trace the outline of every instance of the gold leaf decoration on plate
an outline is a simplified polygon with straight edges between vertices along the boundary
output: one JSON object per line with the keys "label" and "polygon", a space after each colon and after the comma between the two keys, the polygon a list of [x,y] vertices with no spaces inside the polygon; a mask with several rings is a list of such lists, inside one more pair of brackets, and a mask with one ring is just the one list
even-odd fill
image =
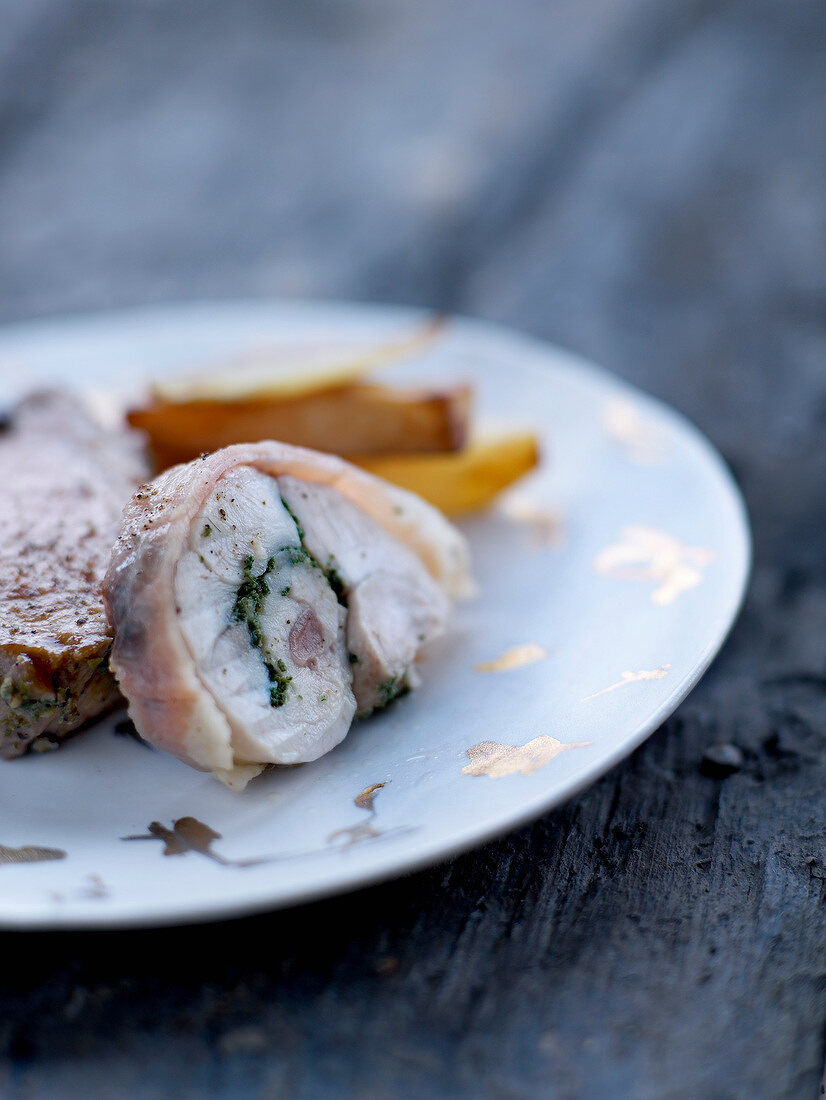
{"label": "gold leaf decoration on plate", "polygon": [[336,830],[327,837],[328,844],[337,845],[343,849],[347,849],[365,841],[380,837],[383,833],[374,827],[368,819],[368,821]]}
{"label": "gold leaf decoration on plate", "polygon": [[644,526],[635,525],[624,528],[619,541],[599,553],[594,560],[594,569],[598,574],[614,579],[648,583],[656,586],[651,594],[652,602],[659,605],[669,605],[682,593],[700,584],[704,577],[703,571],[715,558],[714,552],[706,548],[686,545],[668,533]]}
{"label": "gold leaf decoration on plate", "polygon": [[564,521],[559,513],[538,504],[524,492],[511,492],[500,501],[499,510],[501,514],[514,523],[525,526],[529,533],[529,544],[534,549],[556,549],[565,544]]}
{"label": "gold leaf decoration on plate", "polygon": [[330,834],[327,839],[328,844],[336,844],[341,841],[338,846],[345,849],[383,835],[383,831],[376,828],[373,823],[377,815],[374,803],[377,792],[387,785],[386,781],[372,784],[364,788],[353,800],[356,807],[368,811],[367,819],[355,825],[341,828]]}
{"label": "gold leaf decoration on plate", "polygon": [[592,742],[564,744],[555,738],[547,735],[542,735],[521,746],[502,744],[492,741],[483,741],[467,749],[466,753],[470,760],[469,764],[462,768],[462,774],[473,776],[487,776],[494,779],[517,773],[528,775],[549,763],[562,752],[590,745]]}
{"label": "gold leaf decoration on plate", "polygon": [[629,459],[638,465],[658,465],[663,463],[667,456],[664,437],[658,427],[642,416],[634,402],[626,398],[615,398],[608,401],[603,408],[602,424],[607,434],[623,447]]}
{"label": "gold leaf decoration on plate", "polygon": [[239,860],[226,858],[213,850],[213,842],[221,839],[221,835],[204,823],[193,817],[188,816],[175,820],[171,829],[156,821],[150,823],[147,834],[126,836],[121,839],[127,841],[150,840],[161,840],[164,844],[163,856],[183,855],[191,852],[199,854],[220,865],[230,867],[251,867],[274,861],[283,857],[273,856]]}
{"label": "gold leaf decoration on plate", "polygon": [[224,867],[249,868],[281,861],[321,856],[333,849],[344,850],[366,841],[411,832],[413,827],[401,826],[389,829],[378,829],[374,824],[377,814],[374,803],[377,793],[386,786],[388,780],[366,786],[353,800],[356,807],[367,812],[367,817],[359,823],[336,830],[327,837],[327,846],[309,849],[242,859],[227,858],[214,850],[214,842],[221,839],[221,834],[194,817],[185,817],[175,820],[170,828],[157,821],[150,823],[147,833],[122,837],[124,841],[158,840],[163,842],[163,856],[173,856],[196,853]]}
{"label": "gold leaf decoration on plate", "polygon": [[66,852],[61,849],[29,845],[17,848],[0,845],[0,864],[5,865],[20,864],[60,860],[66,857]]}
{"label": "gold leaf decoration on plate", "polygon": [[539,661],[549,656],[549,651],[535,643],[526,643],[506,649],[497,659],[476,664],[475,669],[481,672],[499,672],[510,671]]}
{"label": "gold leaf decoration on plate", "polygon": [[583,698],[583,702],[588,701],[611,692],[635,682],[656,680],[665,678],[672,666],[668,663],[655,669],[649,670],[642,670],[635,672],[629,670],[621,672],[621,680]]}
{"label": "gold leaf decoration on plate", "polygon": [[354,800],[356,807],[372,812],[374,812],[374,800],[378,791],[386,786],[386,782],[379,782],[368,786],[357,795]]}

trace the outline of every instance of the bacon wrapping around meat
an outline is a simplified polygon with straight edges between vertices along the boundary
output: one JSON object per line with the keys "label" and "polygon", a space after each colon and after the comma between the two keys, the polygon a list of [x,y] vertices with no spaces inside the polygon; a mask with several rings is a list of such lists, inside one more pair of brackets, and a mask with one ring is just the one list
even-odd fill
{"label": "bacon wrapping around meat", "polygon": [[149,742],[239,788],[268,764],[292,764],[316,759],[343,740],[356,714],[366,715],[419,683],[415,662],[422,648],[445,631],[452,599],[472,593],[467,545],[462,535],[429,504],[332,456],[275,442],[235,445],[169,470],[137,492],[128,506],[103,589],[115,639],[111,663],[138,731]]}

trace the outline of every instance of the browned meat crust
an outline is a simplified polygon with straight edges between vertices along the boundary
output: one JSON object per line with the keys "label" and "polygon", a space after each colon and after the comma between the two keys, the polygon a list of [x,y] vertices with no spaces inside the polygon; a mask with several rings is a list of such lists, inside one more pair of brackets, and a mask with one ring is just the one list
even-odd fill
{"label": "browned meat crust", "polygon": [[107,664],[112,636],[104,613],[101,584],[119,528],[122,507],[147,473],[138,435],[102,428],[73,396],[57,392],[44,392],[25,399],[14,412],[10,428],[0,435],[0,720],[0,755],[7,758],[54,747],[66,734],[114,704],[119,696]]}

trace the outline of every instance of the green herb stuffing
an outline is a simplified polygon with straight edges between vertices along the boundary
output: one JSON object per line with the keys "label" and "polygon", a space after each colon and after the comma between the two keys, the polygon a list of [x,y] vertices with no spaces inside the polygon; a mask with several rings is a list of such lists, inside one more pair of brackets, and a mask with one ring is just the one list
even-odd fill
{"label": "green herb stuffing", "polygon": [[287,503],[282,497],[282,503],[285,509],[292,519],[296,527],[300,539],[303,542],[306,533],[303,528],[300,522]]}
{"label": "green herb stuffing", "polygon": [[281,548],[280,552],[287,555],[287,562],[292,565],[308,564],[316,568],[320,568],[314,558],[302,547],[288,546]]}
{"label": "green herb stuffing", "polygon": [[279,707],[283,705],[286,699],[287,686],[293,678],[286,674],[286,666],[283,660],[279,659],[275,664],[265,661],[265,665],[270,680],[273,685],[270,689],[270,702],[273,707]]}
{"label": "green herb stuffing", "polygon": [[260,614],[262,603],[270,591],[266,578],[275,566],[275,559],[270,557],[263,572],[257,576],[252,572],[255,558],[249,555],[244,558],[243,565],[242,582],[238,589],[233,610],[233,619],[237,622],[245,622],[248,626],[252,643],[257,648],[261,648]]}
{"label": "green herb stuffing", "polygon": [[336,596],[338,603],[344,607],[348,607],[348,601],[345,592],[345,586],[338,572],[334,568],[325,572],[331,588]]}
{"label": "green herb stuffing", "polygon": [[379,707],[385,707],[400,697],[408,693],[410,689],[405,680],[404,676],[395,675],[378,685],[377,689],[379,696]]}
{"label": "green herb stuffing", "polygon": [[[0,698],[11,711],[26,715],[28,721],[37,721],[57,708],[61,701],[57,695],[43,695],[27,694],[26,685],[6,676],[0,685]],[[68,692],[65,692],[66,700],[68,699]]]}
{"label": "green herb stuffing", "polygon": [[201,533],[202,537],[208,537],[212,534],[212,529],[210,524],[206,523],[203,528]]}
{"label": "green herb stuffing", "polygon": [[[264,599],[270,592],[267,576],[275,569],[275,557],[270,557],[262,573],[257,576],[253,573],[254,558],[250,554],[243,559],[243,579],[238,589],[233,610],[233,621],[246,623],[252,644],[260,651],[262,650],[262,636],[260,624],[260,613]],[[271,684],[270,693],[270,702],[273,707],[280,707],[285,703],[287,688],[292,678],[286,674],[286,664],[280,659],[274,663],[266,659],[262,654],[263,661]]]}
{"label": "green herb stuffing", "polygon": [[[70,724],[76,720],[78,715],[76,702],[73,697],[71,688],[67,686],[56,690],[54,694],[30,693],[29,689],[33,686],[27,682],[16,681],[7,675],[0,684],[0,698],[9,710],[0,720],[0,732],[4,738],[20,742],[30,730],[32,724],[40,721],[45,717],[50,717],[62,724]],[[40,751],[40,746],[32,742],[33,751]],[[62,736],[55,732],[54,737]]]}

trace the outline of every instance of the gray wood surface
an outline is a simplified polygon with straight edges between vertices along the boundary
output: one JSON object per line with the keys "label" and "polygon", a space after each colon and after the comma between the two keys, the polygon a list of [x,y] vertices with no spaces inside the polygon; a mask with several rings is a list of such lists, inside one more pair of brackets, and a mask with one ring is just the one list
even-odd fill
{"label": "gray wood surface", "polygon": [[[724,452],[745,490],[753,520],[757,554],[749,603],[722,656],[689,700],[633,757],[563,809],[477,852],[395,883],[291,912],[207,927],[134,933],[5,936],[0,982],[0,1094],[5,1097],[536,1097],[815,1097],[826,1037],[826,16],[823,0],[386,0],[254,3],[249,0],[0,0],[0,320],[182,297],[299,295],[411,302],[501,320],[576,349],[671,402],[694,419]],[[718,741],[740,746],[744,765],[725,779],[704,773],[703,754]]]}

